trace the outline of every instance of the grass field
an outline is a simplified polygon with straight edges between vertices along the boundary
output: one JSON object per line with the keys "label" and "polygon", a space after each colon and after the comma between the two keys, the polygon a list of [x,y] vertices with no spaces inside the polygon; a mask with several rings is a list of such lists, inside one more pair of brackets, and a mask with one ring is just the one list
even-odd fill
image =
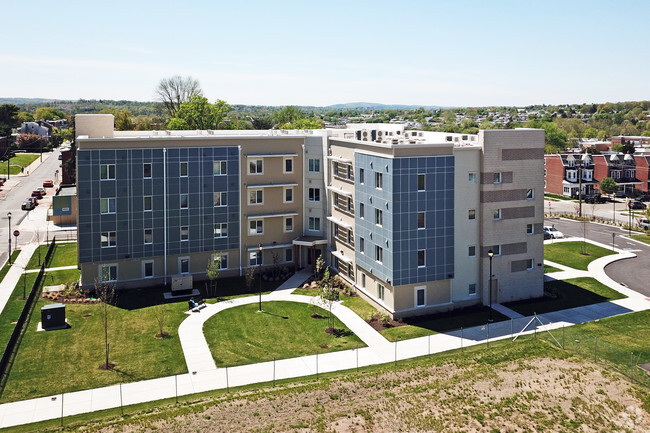
{"label": "grass field", "polygon": [[646,233],[644,234],[635,234],[631,236],[631,238],[645,243],[648,244],[650,244],[650,234]]}
{"label": "grass field", "polygon": [[[570,267],[581,270],[587,270],[590,262],[601,257],[613,254],[611,250],[588,243],[583,242],[561,242],[544,245],[544,259]],[[583,247],[586,252],[586,254],[583,254]]]}
{"label": "grass field", "polygon": [[325,330],[328,326],[328,318],[313,318],[309,316],[315,311],[325,317],[328,313],[324,310],[306,304],[290,302],[264,302],[262,305],[263,313],[258,313],[258,303],[231,308],[223,311],[206,321],[203,330],[213,356],[218,367],[248,364],[307,355],[364,347],[364,343],[347,329],[337,318],[334,327],[343,331],[338,336],[326,333]]}
{"label": "grass field", "polygon": [[625,296],[592,278],[574,278],[576,279],[560,280],[545,283],[545,296],[541,298],[511,302],[504,305],[525,316],[550,312],[608,301],[612,300],[625,298]]}
{"label": "grass field", "polygon": [[[9,270],[11,265],[10,265],[8,261],[0,270],[0,281],[2,281]],[[11,255],[12,259],[12,264],[16,259],[20,253],[20,250],[13,250]]]}
{"label": "grass field", "polygon": [[[18,154],[10,159],[10,174],[13,175],[21,173],[21,168],[27,166],[40,157],[40,154]],[[5,161],[4,163],[0,163],[0,174],[7,174],[7,162]]]}
{"label": "grass field", "polygon": [[[54,248],[53,254],[47,267],[52,268],[77,265],[77,243],[57,243]],[[27,265],[27,269],[35,269],[39,268],[39,250],[41,255],[40,254],[41,262],[44,258],[50,245],[40,245],[37,251],[35,251]]]}
{"label": "grass field", "polygon": [[561,271],[561,270],[552,266],[548,265],[544,265],[544,271],[543,271],[545,274],[548,273]]}

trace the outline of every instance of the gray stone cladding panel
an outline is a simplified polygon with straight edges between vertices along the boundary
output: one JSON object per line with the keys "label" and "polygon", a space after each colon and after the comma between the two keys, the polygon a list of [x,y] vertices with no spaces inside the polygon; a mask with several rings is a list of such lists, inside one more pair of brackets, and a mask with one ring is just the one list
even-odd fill
{"label": "gray stone cladding panel", "polygon": [[[518,254],[522,254],[527,252],[527,242],[520,242],[522,243],[501,244],[501,256]],[[498,245],[492,245],[490,246],[483,246],[481,250],[481,256],[487,258],[488,256],[488,252],[491,248],[494,252],[498,247]]]}
{"label": "gray stone cladding panel", "polygon": [[541,160],[544,156],[544,148],[522,148],[520,149],[502,149],[502,160],[506,161],[527,160]]}
{"label": "gray stone cladding panel", "polygon": [[517,260],[511,262],[511,272],[519,272],[528,270],[527,265],[527,260]]}
{"label": "gray stone cladding panel", "polygon": [[481,203],[502,202],[508,201],[512,201],[525,200],[526,198],[527,189],[515,189],[511,190],[506,190],[484,191],[480,191],[480,199]]}
{"label": "gray stone cladding panel", "polygon": [[535,217],[535,206],[524,206],[521,207],[502,208],[501,213],[501,218],[504,220],[513,219]]}

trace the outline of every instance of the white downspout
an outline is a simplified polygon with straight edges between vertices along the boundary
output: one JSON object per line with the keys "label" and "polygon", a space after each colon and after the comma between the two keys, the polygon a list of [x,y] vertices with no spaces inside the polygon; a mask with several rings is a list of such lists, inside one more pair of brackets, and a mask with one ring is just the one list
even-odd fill
{"label": "white downspout", "polygon": [[239,152],[239,158],[238,181],[239,188],[240,190],[238,196],[239,207],[240,227],[239,255],[239,274],[240,278],[243,274],[242,263],[243,237],[244,229],[243,225],[244,217],[243,219],[242,198],[241,199],[242,193],[241,189],[243,188],[241,181],[242,181],[242,150],[241,145],[238,146]]}
{"label": "white downspout", "polygon": [[[302,185],[301,189],[302,195],[302,204],[303,202],[302,211],[302,217],[303,221],[302,226],[302,234],[306,233],[305,232],[305,219],[307,216],[306,208],[306,204],[309,200],[305,200],[305,191],[309,191],[306,185],[306,176],[305,174],[308,169],[307,155],[305,149],[305,144],[302,144],[303,157],[302,176]],[[297,250],[299,251],[297,263],[298,263],[298,268],[302,268],[302,255],[303,251],[300,245]],[[305,137],[305,142],[307,139]]]}
{"label": "white downspout", "polygon": [[164,285],[167,286],[167,230],[167,188],[166,167],[167,163],[166,156],[166,148],[163,148],[163,181],[164,219]]}

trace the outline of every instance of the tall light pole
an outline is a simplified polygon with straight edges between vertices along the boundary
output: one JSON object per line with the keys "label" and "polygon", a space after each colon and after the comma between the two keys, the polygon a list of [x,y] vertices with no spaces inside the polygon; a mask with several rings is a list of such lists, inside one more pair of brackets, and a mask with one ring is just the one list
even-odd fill
{"label": "tall light pole", "polygon": [[262,312],[261,296],[262,294],[262,276],[261,272],[262,256],[262,252],[263,250],[261,244],[258,244],[258,255],[257,259],[258,263],[259,285],[259,307],[258,312]]}
{"label": "tall light pole", "polygon": [[8,239],[9,263],[11,265],[11,219],[12,213],[10,212],[7,213],[8,223],[9,221],[8,230]]}
{"label": "tall light pole", "polygon": [[492,261],[494,254],[494,253],[491,248],[487,254],[488,254],[489,260],[489,309],[489,322],[493,322],[492,309]]}

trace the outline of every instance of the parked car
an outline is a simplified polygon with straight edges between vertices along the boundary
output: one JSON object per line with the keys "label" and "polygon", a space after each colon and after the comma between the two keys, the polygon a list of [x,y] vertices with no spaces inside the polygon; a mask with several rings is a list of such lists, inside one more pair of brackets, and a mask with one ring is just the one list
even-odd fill
{"label": "parked car", "polygon": [[648,219],[644,217],[639,220],[639,227],[645,230],[646,230],[650,229],[650,220],[648,220]]}
{"label": "parked car", "polygon": [[556,239],[564,238],[564,236],[562,232],[557,229],[553,226],[544,226],[543,230],[551,236],[551,238]]}
{"label": "parked car", "polygon": [[21,209],[26,211],[33,210],[35,206],[34,202],[29,200],[27,200],[22,203]]}
{"label": "parked car", "polygon": [[38,199],[42,199],[43,196],[40,190],[37,189],[32,191],[31,196]]}
{"label": "parked car", "polygon": [[642,195],[637,197],[637,200],[644,202],[649,202],[650,200],[650,195]]}
{"label": "parked car", "polygon": [[624,191],[616,191],[613,195],[617,198],[627,198],[634,197],[628,193]]}
{"label": "parked car", "polygon": [[43,196],[47,195],[47,192],[44,187],[37,187],[36,189],[41,192],[42,197]]}
{"label": "parked car", "polygon": [[29,197],[24,200],[31,203],[35,206],[39,205],[38,204],[38,202],[36,198],[32,197]]}
{"label": "parked car", "polygon": [[58,157],[59,160],[62,160],[62,154],[59,154]]}
{"label": "parked car", "polygon": [[585,203],[606,203],[606,198],[602,197],[600,193],[595,193],[597,194],[593,194],[585,195],[584,198]]}
{"label": "parked car", "polygon": [[49,188],[54,186],[54,184],[52,180],[46,180],[44,181],[43,182],[43,187]]}
{"label": "parked car", "polygon": [[633,200],[628,203],[629,208],[632,209],[646,209],[646,205],[642,202],[637,200]]}
{"label": "parked car", "polygon": [[7,181],[7,178],[5,177],[0,177],[0,182],[4,182],[3,183]]}
{"label": "parked car", "polygon": [[546,240],[552,239],[552,237],[550,233],[551,232],[549,232],[545,230],[544,229],[543,235],[543,239]]}

